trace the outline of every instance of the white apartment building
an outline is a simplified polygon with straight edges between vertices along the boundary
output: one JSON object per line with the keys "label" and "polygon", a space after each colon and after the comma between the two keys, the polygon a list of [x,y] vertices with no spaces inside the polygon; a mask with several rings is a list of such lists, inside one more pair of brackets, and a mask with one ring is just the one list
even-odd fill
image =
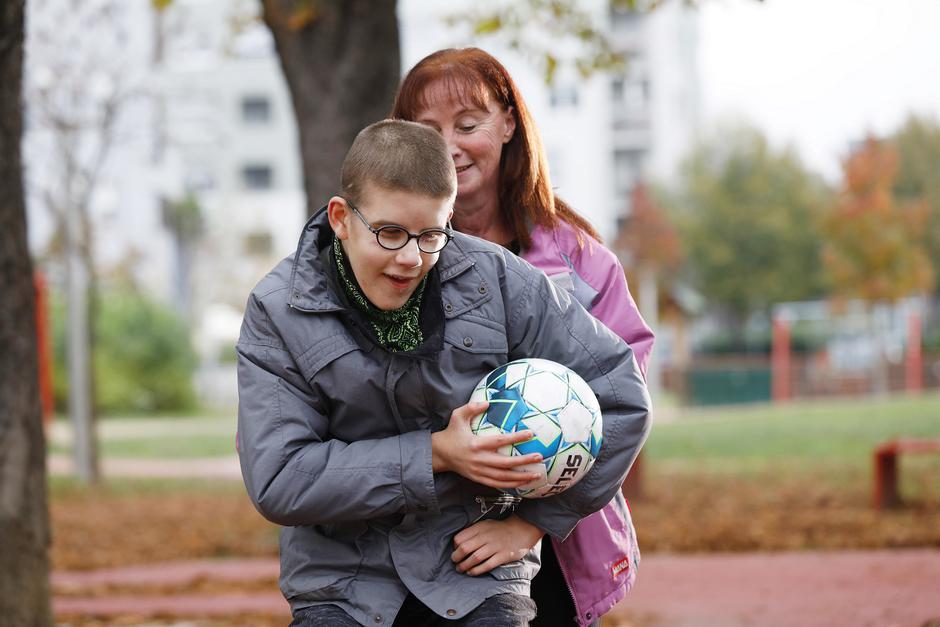
{"label": "white apartment building", "polygon": [[[206,364],[219,363],[237,337],[241,311],[250,288],[279,260],[293,251],[305,211],[296,122],[270,34],[260,20],[251,19],[259,4],[250,0],[175,0],[157,21],[144,0],[137,0],[129,14],[138,44],[153,44],[147,106],[134,117],[148,140],[120,147],[113,161],[118,165],[106,195],[115,215],[108,219],[108,240],[147,250],[137,274],[153,286],[151,292],[177,303],[185,297],[200,355]],[[584,6],[631,60],[625,76],[596,75],[585,81],[569,67],[562,67],[553,86],[546,86],[540,69],[499,43],[499,37],[477,41],[444,23],[445,16],[477,6],[467,0],[444,3],[431,0],[398,0],[403,73],[429,52],[443,47],[477,45],[493,53],[506,65],[530,106],[548,152],[553,183],[559,195],[592,221],[606,240],[615,237],[619,219],[628,213],[628,193],[639,179],[670,182],[696,134],[699,114],[696,15],[678,2],[667,3],[651,15],[612,12],[606,0],[584,0]],[[161,226],[161,205],[189,197],[198,201],[203,221],[202,235],[182,269],[175,240]],[[209,400],[224,401],[234,392],[234,384],[226,379],[199,383]]]}
{"label": "white apartment building", "polygon": [[187,279],[195,344],[202,361],[197,388],[205,401],[221,405],[235,402],[234,366],[229,360],[238,335],[244,303],[250,290],[277,262],[294,251],[300,227],[306,218],[295,116],[269,31],[261,22],[250,18],[257,5],[206,0],[177,0],[163,16],[164,47],[154,77],[156,107],[160,108],[155,166],[160,183],[155,192],[170,203],[188,197],[196,199],[202,216],[203,232],[193,247]]}
{"label": "white apartment building", "polygon": [[[545,84],[541,69],[495,37],[474,41],[463,32],[445,25],[446,16],[479,8],[481,4],[462,1],[442,3],[431,0],[399,0],[403,73],[430,52],[448,46],[477,45],[492,53],[507,67],[523,94],[538,125],[548,154],[553,185],[559,195],[590,219],[605,239],[613,238],[619,221],[628,211],[629,194],[637,180],[672,183],[681,161],[690,149],[698,130],[700,105],[697,53],[697,13],[678,2],[667,2],[651,14],[612,10],[607,0],[585,0],[582,5],[597,25],[605,29],[615,48],[627,54],[629,61],[625,76],[598,74],[585,81],[569,66],[561,68],[552,87]],[[562,54],[576,54],[578,49],[569,42],[560,42]]]}

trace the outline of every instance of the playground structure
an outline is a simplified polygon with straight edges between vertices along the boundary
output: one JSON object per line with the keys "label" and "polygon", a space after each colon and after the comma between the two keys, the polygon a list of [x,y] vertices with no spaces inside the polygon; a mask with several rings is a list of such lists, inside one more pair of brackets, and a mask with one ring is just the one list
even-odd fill
{"label": "playground structure", "polygon": [[[663,387],[687,406],[757,402],[785,402],[796,399],[898,393],[913,393],[940,388],[940,348],[929,330],[940,328],[940,304],[917,298],[890,304],[869,305],[860,301],[850,301],[839,306],[823,301],[784,303],[775,306],[770,320],[745,329],[737,329],[727,338],[746,350],[706,349],[663,366],[662,374]],[[669,348],[679,355],[678,347]]]}
{"label": "playground structure", "polygon": [[940,452],[940,438],[925,439],[921,438],[899,438],[880,444],[873,453],[874,480],[873,487],[872,504],[875,509],[883,509],[899,506],[901,502],[898,486],[899,482],[898,459],[902,453],[914,453],[918,454],[936,452]]}
{"label": "playground structure", "polygon": [[[872,392],[905,391],[915,393],[923,390],[925,383],[925,363],[922,345],[923,338],[922,329],[927,306],[923,299],[911,298],[897,303],[868,306],[859,301],[847,302],[839,311],[827,302],[783,303],[774,307],[772,320],[771,375],[771,399],[776,402],[783,402],[795,397]],[[792,347],[792,332],[801,326],[805,335],[819,342],[820,347],[797,359]],[[937,372],[931,378],[940,379]]]}
{"label": "playground structure", "polygon": [[34,274],[35,305],[35,321],[37,337],[38,366],[39,370],[38,374],[40,397],[43,421],[47,428],[54,412],[54,403],[52,377],[52,357],[49,328],[49,317],[47,285],[44,275],[37,270]]}

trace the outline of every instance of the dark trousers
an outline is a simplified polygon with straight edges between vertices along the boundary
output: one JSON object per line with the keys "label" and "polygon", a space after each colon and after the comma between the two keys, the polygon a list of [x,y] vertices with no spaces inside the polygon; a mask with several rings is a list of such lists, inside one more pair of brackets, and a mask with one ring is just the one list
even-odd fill
{"label": "dark trousers", "polygon": [[[564,627],[577,625],[576,618],[576,610],[571,592],[565,580],[553,548],[550,538],[544,537],[541,546],[541,568],[533,580],[531,588],[531,596],[537,607],[537,616],[531,623],[531,627]],[[599,620],[591,625],[600,625]]]}
{"label": "dark trousers", "polygon": [[[415,597],[409,594],[395,619],[393,627],[526,627],[535,615],[535,605],[529,597],[512,594],[501,594],[488,598],[470,613],[460,619],[451,620],[440,617],[428,608]],[[336,605],[319,605],[298,610],[290,627],[358,627],[359,623]]]}

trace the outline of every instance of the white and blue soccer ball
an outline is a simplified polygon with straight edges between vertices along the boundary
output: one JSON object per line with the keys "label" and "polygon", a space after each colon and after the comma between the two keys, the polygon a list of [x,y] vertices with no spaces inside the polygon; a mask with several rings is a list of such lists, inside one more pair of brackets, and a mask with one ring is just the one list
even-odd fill
{"label": "white and blue soccer ball", "polygon": [[488,401],[489,408],[471,420],[473,433],[484,435],[531,430],[535,437],[528,441],[500,448],[499,453],[512,456],[540,453],[544,461],[520,467],[541,473],[540,478],[515,490],[504,490],[511,494],[526,498],[541,498],[560,493],[578,482],[590,469],[599,453],[602,441],[602,417],[598,401],[588,384],[576,373],[564,365],[544,359],[526,358],[505,364],[488,373],[474,389],[470,401]]}

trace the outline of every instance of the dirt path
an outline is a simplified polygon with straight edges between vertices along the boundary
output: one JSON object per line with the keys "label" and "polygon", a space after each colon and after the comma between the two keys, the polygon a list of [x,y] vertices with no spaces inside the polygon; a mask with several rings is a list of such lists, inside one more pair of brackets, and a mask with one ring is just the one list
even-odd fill
{"label": "dirt path", "polygon": [[[603,621],[607,627],[647,626],[652,627],[830,626],[834,625],[918,627],[940,623],[940,549],[919,550],[682,556],[652,555],[644,558],[637,586]],[[82,572],[57,572],[53,579],[56,615],[103,619],[126,617],[231,617],[234,621],[248,613],[287,620],[286,603],[272,586],[277,569],[276,559],[254,560],[212,560]],[[185,587],[207,581],[223,583],[270,581],[271,590],[229,593],[150,595],[142,593],[148,585]],[[137,594],[94,595],[82,596],[80,591],[110,584],[140,587]]]}
{"label": "dirt path", "polygon": [[733,627],[749,625],[766,627],[799,625],[803,627],[836,625],[918,627],[928,624],[940,624],[940,549],[909,549],[892,551],[814,552],[771,554],[699,555],[653,555],[643,559],[636,587],[610,615],[612,625],[712,626]]}

